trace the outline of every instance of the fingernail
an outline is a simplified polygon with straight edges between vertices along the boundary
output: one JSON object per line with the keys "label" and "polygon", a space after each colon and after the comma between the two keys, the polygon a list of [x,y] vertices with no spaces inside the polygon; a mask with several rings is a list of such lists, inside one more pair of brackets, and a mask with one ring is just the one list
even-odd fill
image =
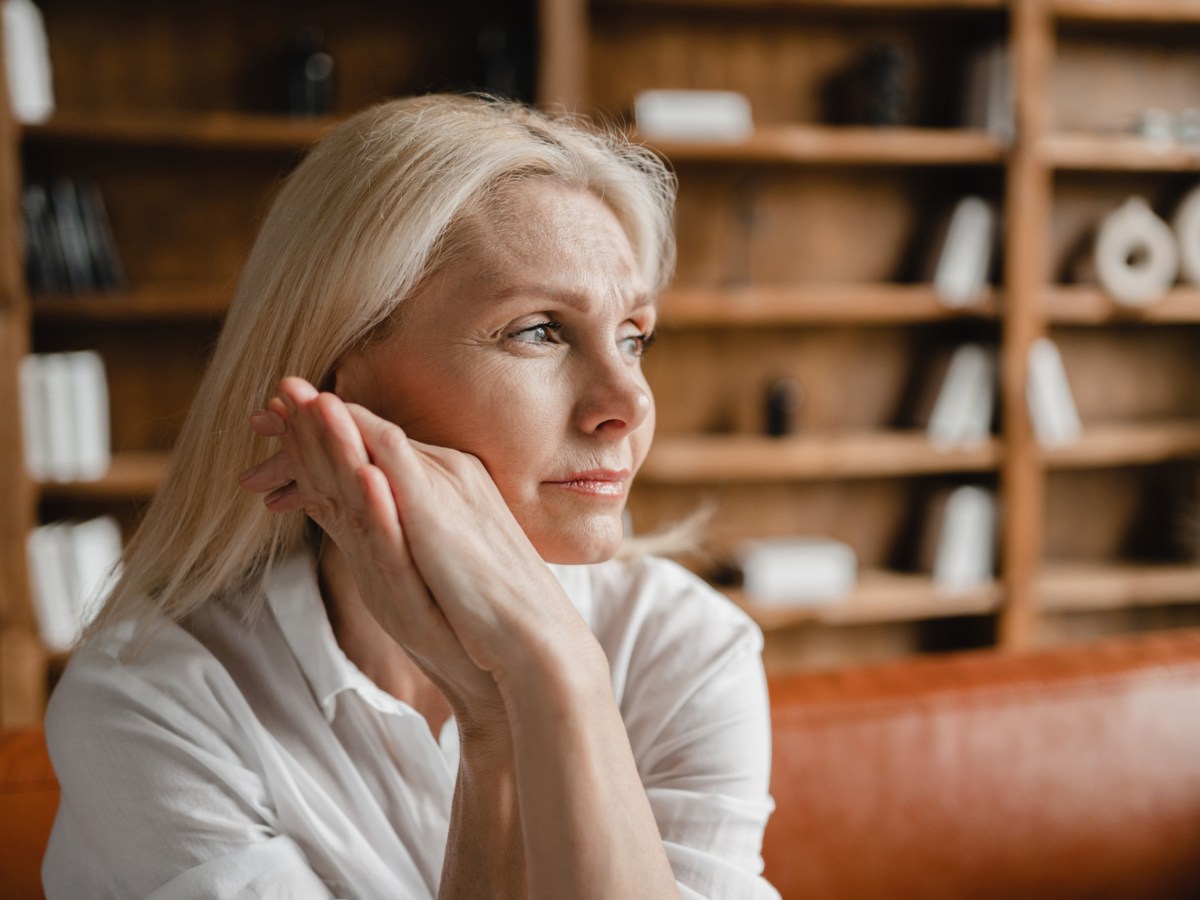
{"label": "fingernail", "polygon": [[268,410],[256,410],[250,417],[253,426],[261,433],[277,436],[286,433],[287,425],[284,419],[277,414]]}

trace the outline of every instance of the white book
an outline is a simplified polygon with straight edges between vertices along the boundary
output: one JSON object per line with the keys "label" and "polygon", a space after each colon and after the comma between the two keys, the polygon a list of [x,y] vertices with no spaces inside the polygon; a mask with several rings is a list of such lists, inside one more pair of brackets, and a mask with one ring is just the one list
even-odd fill
{"label": "white book", "polygon": [[2,13],[4,40],[4,51],[12,112],[17,121],[27,124],[36,124],[48,120],[55,109],[47,38],[41,13],[31,0],[4,0]]}
{"label": "white book", "polygon": [[73,450],[75,479],[80,480],[95,480],[104,476],[109,469],[111,458],[108,391],[103,360],[95,351],[80,351],[66,354],[71,374],[71,397],[75,444]]}
{"label": "white book", "polygon": [[964,485],[951,491],[945,502],[933,570],[933,580],[938,587],[952,592],[965,590],[991,581],[995,572],[996,508],[993,493],[979,487]]}
{"label": "white book", "polygon": [[44,375],[41,356],[31,354],[24,357],[19,366],[19,387],[21,406],[21,426],[26,468],[32,478],[39,481],[47,480],[50,474],[49,447],[49,424],[46,417]]}
{"label": "white book", "polygon": [[787,537],[746,541],[737,547],[736,556],[744,576],[744,595],[748,601],[768,605],[818,605],[834,601],[852,591],[857,581],[857,557],[852,548],[846,544],[832,539],[813,537]]}
{"label": "white book", "polygon": [[42,356],[41,365],[42,409],[46,424],[47,456],[47,478],[56,481],[70,481],[75,479],[77,471],[76,452],[77,441],[73,394],[73,380],[70,363],[65,354],[51,353]]}
{"label": "white book", "polygon": [[932,445],[940,450],[977,446],[987,441],[990,436],[996,390],[995,362],[992,353],[979,344],[965,344],[956,349],[952,357],[931,415],[927,431]]}
{"label": "white book", "polygon": [[1058,348],[1048,338],[1039,338],[1030,345],[1028,361],[1027,401],[1034,430],[1039,442],[1047,448],[1069,445],[1079,439],[1082,433],[1082,426]]}
{"label": "white book", "polygon": [[979,197],[967,196],[958,202],[952,214],[935,271],[933,282],[935,292],[945,306],[957,308],[966,307],[978,302],[986,291],[996,237],[996,215],[991,205]]}
{"label": "white book", "polygon": [[103,516],[72,525],[72,551],[78,589],[71,601],[77,626],[82,630],[95,616],[119,575],[122,547],[120,527],[112,516]]}
{"label": "white book", "polygon": [[59,652],[69,650],[78,637],[79,628],[74,597],[74,564],[69,526],[57,523],[34,528],[27,538],[27,552],[39,632],[42,642],[53,651]]}
{"label": "white book", "polygon": [[736,142],[748,138],[754,130],[749,100],[741,93],[729,91],[674,90],[647,90],[639,93],[635,99],[635,117],[639,135],[653,140],[708,141]]}

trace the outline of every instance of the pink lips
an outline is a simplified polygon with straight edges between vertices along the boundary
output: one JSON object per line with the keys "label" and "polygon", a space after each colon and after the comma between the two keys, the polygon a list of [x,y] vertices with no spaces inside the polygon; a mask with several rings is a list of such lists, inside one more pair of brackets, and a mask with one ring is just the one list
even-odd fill
{"label": "pink lips", "polygon": [[572,474],[565,479],[552,481],[548,483],[579,493],[600,498],[620,498],[624,496],[630,473],[629,469],[617,470],[597,469]]}

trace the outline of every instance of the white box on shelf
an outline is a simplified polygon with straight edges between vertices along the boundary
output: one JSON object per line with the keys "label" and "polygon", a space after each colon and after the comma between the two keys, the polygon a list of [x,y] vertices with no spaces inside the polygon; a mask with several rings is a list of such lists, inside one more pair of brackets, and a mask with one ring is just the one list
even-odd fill
{"label": "white box on shelf", "polygon": [[857,581],[857,558],[853,548],[842,542],[822,537],[783,537],[744,541],[737,547],[736,556],[744,576],[744,595],[748,601],[768,605],[816,605],[832,602],[852,591]]}
{"label": "white box on shelf", "polygon": [[672,90],[647,90],[639,93],[635,99],[635,116],[639,135],[652,140],[705,141],[737,142],[748,138],[754,130],[749,100],[742,94],[730,91]]}
{"label": "white box on shelf", "polygon": [[944,450],[982,445],[990,437],[996,390],[995,365],[992,354],[981,345],[968,343],[958,347],[953,354],[930,418],[927,431],[932,445],[937,449]]}
{"label": "white box on shelf", "polygon": [[1082,425],[1073,398],[1060,354],[1056,345],[1048,338],[1040,338],[1031,343],[1028,360],[1027,401],[1035,433],[1041,446],[1050,448],[1068,445],[1078,440],[1082,433]]}

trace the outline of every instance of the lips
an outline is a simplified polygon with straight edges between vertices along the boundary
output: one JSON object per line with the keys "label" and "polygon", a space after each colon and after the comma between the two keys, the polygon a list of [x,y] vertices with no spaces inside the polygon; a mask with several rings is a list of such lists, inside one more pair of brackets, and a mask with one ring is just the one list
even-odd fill
{"label": "lips", "polygon": [[619,498],[625,495],[630,473],[628,469],[615,470],[605,469],[596,469],[573,473],[566,477],[547,482],[552,485],[583,494],[600,497]]}

